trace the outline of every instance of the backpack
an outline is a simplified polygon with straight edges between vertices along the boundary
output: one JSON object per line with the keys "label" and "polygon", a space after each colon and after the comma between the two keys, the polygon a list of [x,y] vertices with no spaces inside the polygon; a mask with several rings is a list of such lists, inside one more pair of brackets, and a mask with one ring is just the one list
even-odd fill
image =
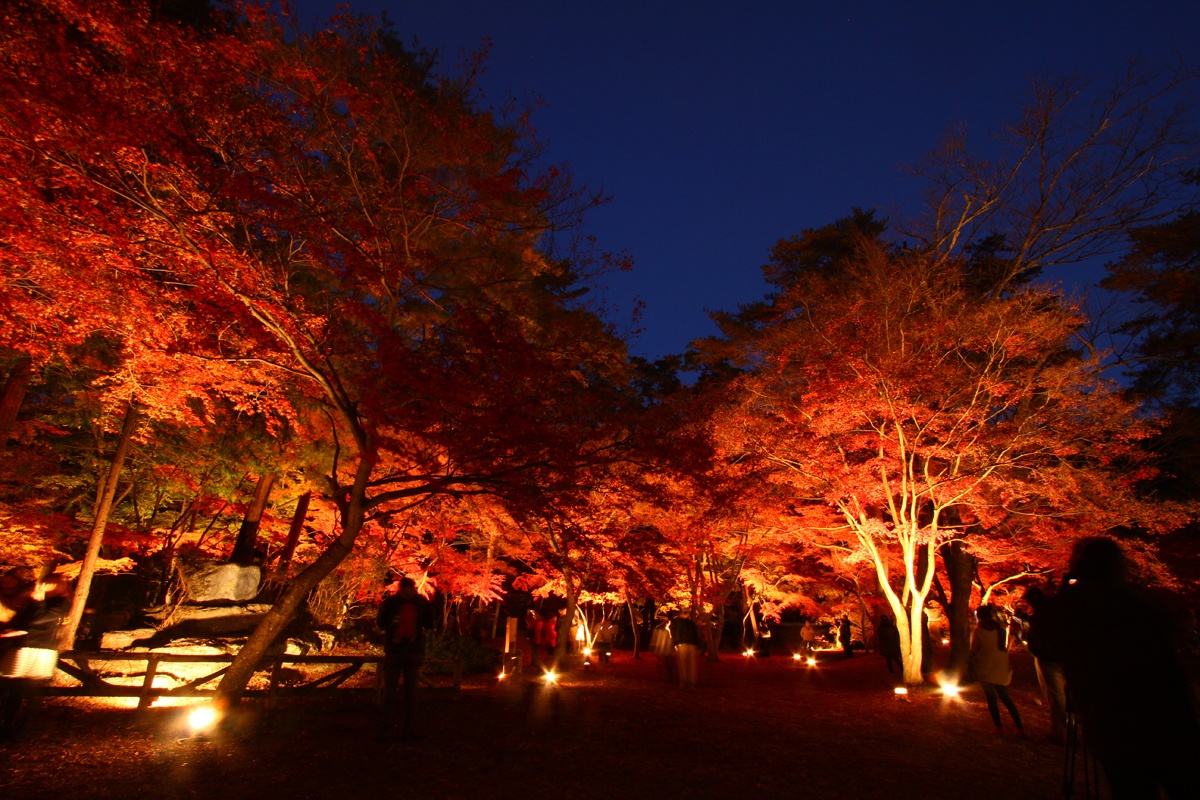
{"label": "backpack", "polygon": [[405,602],[400,605],[392,621],[392,632],[391,641],[395,644],[411,644],[416,642],[420,633],[417,604],[413,602]]}

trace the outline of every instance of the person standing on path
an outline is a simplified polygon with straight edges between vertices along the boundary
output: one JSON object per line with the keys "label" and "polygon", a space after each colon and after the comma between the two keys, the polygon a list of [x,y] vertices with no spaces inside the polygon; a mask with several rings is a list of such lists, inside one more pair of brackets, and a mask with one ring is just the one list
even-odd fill
{"label": "person standing on path", "polygon": [[403,722],[402,735],[405,740],[415,739],[414,719],[420,670],[425,654],[425,629],[432,626],[432,609],[428,600],[420,595],[412,578],[406,577],[401,578],[398,591],[384,600],[379,609],[377,623],[385,635],[383,672],[384,690],[380,737],[384,742],[390,739],[399,681],[403,679]]}
{"label": "person standing on path", "polygon": [[1026,619],[1025,643],[1034,660],[1039,686],[1050,713],[1051,729],[1048,738],[1053,743],[1061,745],[1066,744],[1066,687],[1062,664],[1054,660],[1051,643],[1047,642],[1046,617],[1051,600],[1041,588],[1032,587],[1025,592],[1023,599],[1031,610]]}
{"label": "person standing on path", "polygon": [[678,661],[679,681],[681,686],[695,685],[697,678],[697,666],[699,639],[698,629],[689,612],[684,610],[670,622],[670,631]]}
{"label": "person standing on path", "polygon": [[816,633],[810,619],[806,619],[801,629],[802,646],[804,654],[809,656],[813,655],[815,648]]}
{"label": "person standing on path", "polygon": [[842,648],[846,658],[853,658],[852,643],[852,629],[850,621],[847,616],[843,616],[839,625],[838,634],[838,640]]}
{"label": "person standing on path", "polygon": [[[1062,664],[1067,686],[1087,749],[1093,754],[1107,776],[1114,800],[1158,799],[1161,790],[1171,800],[1193,800],[1200,795],[1200,717],[1186,667],[1179,654],[1181,616],[1161,595],[1156,595],[1130,577],[1128,559],[1119,543],[1104,537],[1090,537],[1076,542],[1065,582],[1047,606],[1045,658]],[[1137,641],[1125,644],[1121,637],[1133,632]]]}
{"label": "person standing on path", "polygon": [[884,657],[889,674],[895,674],[893,666],[903,675],[902,655],[899,631],[896,625],[887,614],[881,615],[877,631],[878,645],[880,654]]}
{"label": "person standing on path", "polygon": [[1025,737],[1022,721],[1018,710],[1006,689],[1011,681],[1012,673],[1008,652],[1008,639],[1006,627],[1002,623],[995,607],[990,605],[982,605],[976,612],[978,623],[971,637],[971,656],[970,661],[972,672],[983,688],[989,711],[997,733],[1003,733],[1003,726],[998,707],[997,698],[1006,707],[1021,738]]}

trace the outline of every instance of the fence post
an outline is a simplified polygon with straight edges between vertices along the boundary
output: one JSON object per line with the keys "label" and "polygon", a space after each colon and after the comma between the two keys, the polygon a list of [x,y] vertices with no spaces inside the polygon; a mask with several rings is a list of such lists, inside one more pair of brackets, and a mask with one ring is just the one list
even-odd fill
{"label": "fence post", "polygon": [[153,683],[159,661],[158,656],[152,655],[148,659],[145,677],[139,697],[138,708],[139,711],[147,709],[152,701],[152,697]]}

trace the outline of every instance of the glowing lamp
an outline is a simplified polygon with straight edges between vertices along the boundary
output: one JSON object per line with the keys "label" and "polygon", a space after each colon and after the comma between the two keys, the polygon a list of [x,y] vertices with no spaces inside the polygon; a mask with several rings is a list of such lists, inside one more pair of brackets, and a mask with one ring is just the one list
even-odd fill
{"label": "glowing lamp", "polygon": [[906,686],[898,686],[894,688],[894,694],[898,696],[908,695],[908,690]]}
{"label": "glowing lamp", "polygon": [[950,697],[957,697],[959,694],[959,686],[953,683],[945,682],[940,685],[941,690],[944,695]]}
{"label": "glowing lamp", "polygon": [[557,673],[553,671],[548,671],[544,673],[544,677],[545,681],[548,685],[552,685],[556,683],[558,679]]}
{"label": "glowing lamp", "polygon": [[189,714],[188,723],[194,734],[212,726],[217,721],[217,714],[214,708],[207,706],[203,706],[194,710]]}
{"label": "glowing lamp", "polygon": [[755,653],[753,649],[748,649],[744,651],[743,655],[746,657],[753,657]]}
{"label": "glowing lamp", "polygon": [[802,657],[800,653],[796,653],[794,654],[793,655],[793,660],[796,661],[801,661]]}
{"label": "glowing lamp", "polygon": [[507,677],[507,673],[505,671],[501,671],[498,676],[498,680],[504,681]]}
{"label": "glowing lamp", "polygon": [[817,662],[816,658],[810,655],[807,659],[807,665],[811,667],[816,666]]}
{"label": "glowing lamp", "polygon": [[586,657],[590,657],[592,654],[592,648],[588,647],[583,648],[583,653]]}

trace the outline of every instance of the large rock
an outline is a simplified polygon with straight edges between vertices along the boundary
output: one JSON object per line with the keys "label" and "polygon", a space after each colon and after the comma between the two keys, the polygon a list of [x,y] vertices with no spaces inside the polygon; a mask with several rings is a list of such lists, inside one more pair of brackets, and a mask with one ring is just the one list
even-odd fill
{"label": "large rock", "polygon": [[258,593],[262,575],[260,566],[246,566],[235,564],[220,564],[202,561],[189,562],[181,561],[178,565],[187,603],[205,603],[217,601],[244,603],[253,599]]}
{"label": "large rock", "polygon": [[132,646],[139,641],[149,639],[158,632],[153,628],[140,628],[138,629],[108,631],[101,634],[100,649],[105,651],[112,650],[123,650]]}

